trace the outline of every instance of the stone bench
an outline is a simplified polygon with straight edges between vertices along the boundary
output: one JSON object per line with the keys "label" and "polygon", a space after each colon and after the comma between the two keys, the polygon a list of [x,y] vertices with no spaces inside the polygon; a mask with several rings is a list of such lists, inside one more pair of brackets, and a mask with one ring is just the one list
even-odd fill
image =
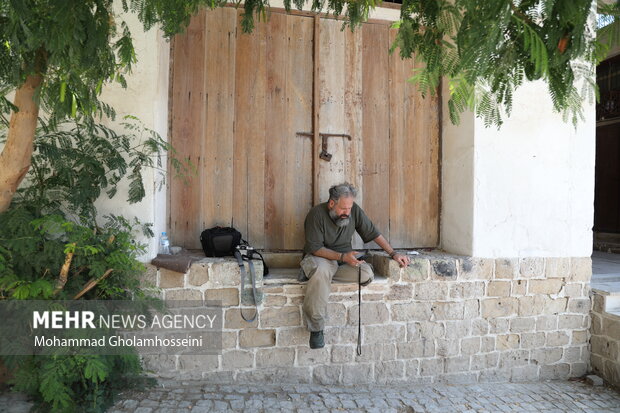
{"label": "stone bench", "polygon": [[252,324],[242,321],[239,311],[239,302],[252,313],[250,290],[240,292],[240,271],[234,259],[204,259],[195,263],[186,274],[150,269],[148,277],[163,299],[221,299],[224,311],[223,350],[221,355],[201,356],[179,355],[144,356],[147,367],[161,377],[189,378],[220,382],[306,382],[350,384],[361,382],[387,383],[396,381],[464,383],[498,381],[523,381],[543,379],[563,379],[585,375],[589,361],[589,282],[591,274],[591,258],[520,258],[490,259],[459,256],[433,250],[414,256],[411,266],[401,268],[385,254],[374,253],[371,261],[377,274],[375,281],[363,289],[362,322],[363,351],[361,357],[355,354],[357,334],[357,285],[333,283],[329,302],[325,349],[315,350],[308,349],[308,336],[301,310],[306,285],[296,279],[295,256],[279,257],[290,264],[274,267],[274,273],[263,280],[261,265],[257,265],[261,296],[260,315]]}

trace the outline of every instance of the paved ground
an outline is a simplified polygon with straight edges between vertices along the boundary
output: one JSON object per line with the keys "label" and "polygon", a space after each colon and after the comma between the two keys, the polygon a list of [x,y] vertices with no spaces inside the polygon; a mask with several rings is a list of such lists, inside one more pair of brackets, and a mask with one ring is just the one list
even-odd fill
{"label": "paved ground", "polygon": [[[608,387],[593,387],[577,381],[553,382],[459,385],[428,385],[358,386],[354,387],[306,385],[199,385],[194,383],[164,382],[158,387],[142,393],[126,393],[110,411],[116,413],[193,413],[234,411],[239,412],[340,412],[347,411],[389,413],[438,412],[444,413],[467,412],[620,412],[620,393]],[[0,412],[27,412],[30,405],[17,395],[0,394]]]}
{"label": "paved ground", "polygon": [[614,254],[597,251],[593,251],[592,256],[592,273],[591,288],[594,288],[610,292],[620,292],[620,254]]}

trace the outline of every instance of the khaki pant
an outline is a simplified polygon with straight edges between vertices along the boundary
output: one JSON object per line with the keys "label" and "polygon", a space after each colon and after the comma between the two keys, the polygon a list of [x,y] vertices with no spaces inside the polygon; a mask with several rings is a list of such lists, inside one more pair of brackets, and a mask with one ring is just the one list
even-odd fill
{"label": "khaki pant", "polygon": [[[324,329],[325,323],[327,316],[327,307],[332,281],[341,282],[358,283],[358,274],[359,268],[351,266],[347,264],[339,265],[336,260],[330,260],[312,255],[307,255],[301,262],[301,267],[309,280],[306,286],[306,291],[303,306],[303,310],[307,325],[308,331],[320,331]],[[373,270],[371,265],[364,262],[361,266],[361,283],[364,285],[370,283],[374,278]]]}

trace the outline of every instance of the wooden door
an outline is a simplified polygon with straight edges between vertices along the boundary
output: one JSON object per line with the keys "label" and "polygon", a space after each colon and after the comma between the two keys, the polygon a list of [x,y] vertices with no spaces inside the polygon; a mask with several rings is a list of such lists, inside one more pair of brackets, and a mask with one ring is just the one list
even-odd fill
{"label": "wooden door", "polygon": [[[341,30],[342,21],[273,12],[268,22],[258,22],[252,35],[241,34],[238,12],[232,7],[203,12],[194,17],[186,33],[174,38],[171,84],[171,141],[181,157],[189,157],[198,167],[198,173],[185,185],[177,180],[170,180],[169,227],[173,243],[199,249],[198,237],[203,228],[234,225],[255,247],[276,250],[300,250],[304,244],[303,221],[312,203],[327,200],[329,185],[347,180],[361,189],[358,202],[395,247],[436,246],[438,237],[438,102],[436,98],[423,100],[405,80],[411,73],[411,63],[387,52],[393,36],[388,24],[364,24],[360,31]],[[312,132],[316,124],[320,133],[348,134],[353,138],[328,138],[328,149],[332,156],[330,163],[318,158],[321,147],[317,139],[301,136],[297,132]]]}

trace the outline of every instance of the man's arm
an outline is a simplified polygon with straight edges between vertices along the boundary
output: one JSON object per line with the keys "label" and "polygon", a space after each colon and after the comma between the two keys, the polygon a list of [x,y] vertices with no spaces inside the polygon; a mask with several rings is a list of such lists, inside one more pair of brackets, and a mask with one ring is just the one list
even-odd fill
{"label": "man's arm", "polygon": [[321,248],[311,254],[316,256],[332,260],[336,260],[344,262],[354,267],[365,261],[356,260],[355,256],[357,253],[356,251],[352,251],[345,253],[341,253],[332,250],[325,247],[321,247]]}
{"label": "man's arm", "polygon": [[410,262],[410,258],[407,256],[402,254],[396,253],[387,240],[381,235],[380,235],[373,240],[385,251],[390,254],[391,258],[398,262],[401,267],[407,266]]}

